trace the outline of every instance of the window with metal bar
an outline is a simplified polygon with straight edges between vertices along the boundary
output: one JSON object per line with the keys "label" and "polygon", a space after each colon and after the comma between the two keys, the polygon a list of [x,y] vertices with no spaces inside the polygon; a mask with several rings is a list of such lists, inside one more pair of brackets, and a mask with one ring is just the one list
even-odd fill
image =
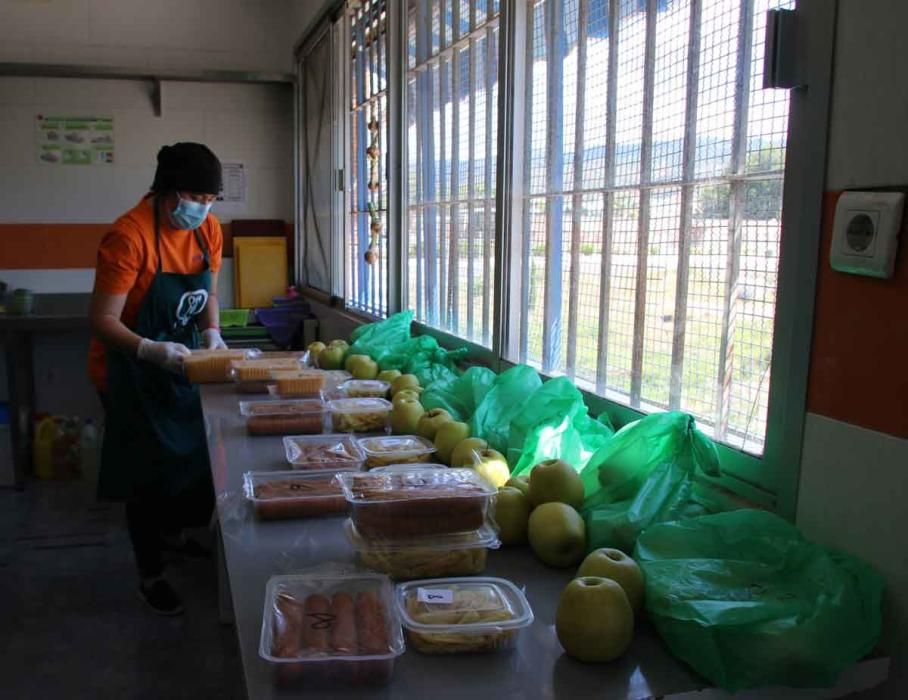
{"label": "window with metal bar", "polygon": [[518,259],[510,261],[521,289],[510,291],[518,318],[507,352],[508,358],[536,365],[547,374],[567,374],[583,387],[642,411],[678,409],[690,412],[717,440],[761,455],[765,439],[780,240],[780,224],[789,99],[787,91],[762,89],[763,41],[767,9],[794,6],[794,0],[526,0],[525,96],[522,130],[524,165],[518,231],[522,230]]}
{"label": "window with metal bar", "polygon": [[404,252],[406,274],[405,299],[419,321],[486,346],[491,346],[495,293],[495,199],[498,111],[498,70],[499,2],[490,0],[409,0],[406,79],[407,99],[406,119],[407,231]]}
{"label": "window with metal bar", "polygon": [[345,285],[347,306],[379,317],[387,315],[389,286],[387,212],[388,73],[387,16],[385,0],[366,0],[348,3],[347,13],[349,30],[349,83],[350,87],[348,173],[346,186],[347,202]]}

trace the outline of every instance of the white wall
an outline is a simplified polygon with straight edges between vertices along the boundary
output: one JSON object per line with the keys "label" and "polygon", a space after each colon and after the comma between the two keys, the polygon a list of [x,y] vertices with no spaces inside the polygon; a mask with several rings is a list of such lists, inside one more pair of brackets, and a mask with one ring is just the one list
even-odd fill
{"label": "white wall", "polygon": [[[905,500],[908,490],[908,441],[808,413],[803,447],[797,520],[806,535],[821,542],[853,552],[871,562],[887,579],[887,592],[884,610],[884,645],[895,656],[890,683],[873,696],[883,698],[900,697],[908,687],[908,510]],[[908,3],[903,0],[839,0],[827,178],[827,190],[876,185],[905,185],[908,181],[908,86],[903,69],[908,62],[908,46],[903,39],[903,28],[908,25]],[[902,254],[900,265],[908,262]]]}

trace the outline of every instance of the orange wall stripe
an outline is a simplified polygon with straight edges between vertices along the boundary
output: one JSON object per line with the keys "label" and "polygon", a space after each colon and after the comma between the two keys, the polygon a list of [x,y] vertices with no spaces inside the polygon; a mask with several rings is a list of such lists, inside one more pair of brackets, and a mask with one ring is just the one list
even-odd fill
{"label": "orange wall stripe", "polygon": [[833,219],[839,192],[827,192],[824,198],[823,217],[813,339],[808,389],[808,410],[835,419],[904,438],[908,436],[908,301],[908,237],[904,228],[900,236],[900,248],[893,278],[886,281],[833,271],[829,264]]}

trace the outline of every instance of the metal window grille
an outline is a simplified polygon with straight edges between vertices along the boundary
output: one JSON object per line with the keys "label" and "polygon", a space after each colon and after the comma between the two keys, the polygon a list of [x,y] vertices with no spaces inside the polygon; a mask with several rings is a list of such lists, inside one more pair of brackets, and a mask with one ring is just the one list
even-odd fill
{"label": "metal window grille", "polygon": [[407,74],[407,103],[406,116],[407,232],[404,254],[407,303],[421,322],[487,346],[491,346],[495,294],[494,283],[496,149],[498,118],[498,62],[499,2],[490,0],[408,0]]}
{"label": "metal window grille", "polygon": [[388,73],[387,16],[385,0],[366,0],[348,3],[350,100],[349,105],[349,136],[346,243],[346,305],[380,318],[387,315],[389,286],[387,213]]}
{"label": "metal window grille", "polygon": [[587,389],[642,410],[684,409],[717,439],[759,455],[765,438],[779,255],[782,183],[788,122],[788,92],[761,89],[766,10],[794,6],[794,0],[526,0],[526,95],[523,130],[524,165],[523,182],[521,259],[510,263],[519,268],[517,335],[508,349],[508,358],[533,364],[550,374],[565,373]]}

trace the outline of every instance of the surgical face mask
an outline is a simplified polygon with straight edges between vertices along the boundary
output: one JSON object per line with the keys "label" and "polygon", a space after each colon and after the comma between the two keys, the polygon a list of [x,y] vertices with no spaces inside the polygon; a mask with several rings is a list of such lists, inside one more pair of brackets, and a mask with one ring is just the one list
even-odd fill
{"label": "surgical face mask", "polygon": [[204,222],[211,207],[211,203],[204,204],[190,200],[179,198],[177,206],[171,213],[171,219],[175,227],[179,229],[196,229]]}

